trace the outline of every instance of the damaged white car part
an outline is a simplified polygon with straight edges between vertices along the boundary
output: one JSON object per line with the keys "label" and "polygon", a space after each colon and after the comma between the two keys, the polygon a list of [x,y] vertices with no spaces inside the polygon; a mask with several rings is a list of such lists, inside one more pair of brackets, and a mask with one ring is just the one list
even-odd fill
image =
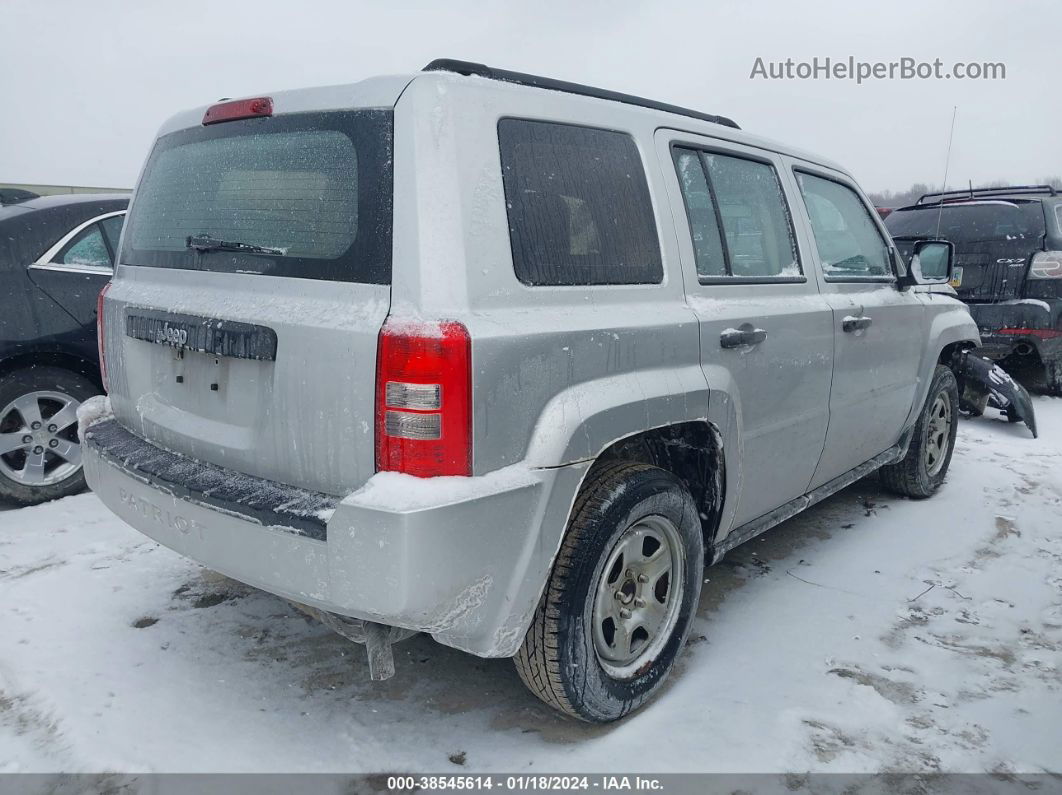
{"label": "damaged white car part", "polygon": [[846,170],[830,161],[744,132],[724,117],[588,87],[456,61],[438,61],[418,73],[240,99],[179,113],[163,125],[138,182],[121,240],[116,273],[98,314],[112,413],[82,424],[86,479],[108,508],[149,537],[223,574],[307,607],[334,630],[368,646],[371,677],[384,678],[394,669],[389,644],[415,631],[480,657],[510,657],[533,694],[567,715],[598,723],[617,719],[647,703],[673,669],[695,620],[705,564],[875,470],[891,490],[922,499],[941,487],[952,455],[959,409],[953,355],[980,342],[967,309],[952,296],[921,290],[951,277],[951,247],[940,241],[917,241],[924,269],[909,272],[874,209]]}

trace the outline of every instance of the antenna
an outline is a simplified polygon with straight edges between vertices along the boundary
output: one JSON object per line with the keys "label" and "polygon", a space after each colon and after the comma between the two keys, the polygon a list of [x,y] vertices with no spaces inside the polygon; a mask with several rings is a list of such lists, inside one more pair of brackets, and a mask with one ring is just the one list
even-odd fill
{"label": "antenna", "polygon": [[[953,114],[951,123],[945,165],[943,182],[941,190],[946,191],[949,166],[950,166],[950,158],[952,147],[957,110],[957,105],[953,107]],[[942,194],[938,211],[938,217],[935,236],[939,237],[944,202]]]}

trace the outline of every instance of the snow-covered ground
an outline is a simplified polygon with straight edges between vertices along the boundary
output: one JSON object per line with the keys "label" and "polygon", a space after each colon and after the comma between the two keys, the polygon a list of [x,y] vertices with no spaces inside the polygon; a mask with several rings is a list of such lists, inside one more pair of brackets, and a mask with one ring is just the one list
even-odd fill
{"label": "snow-covered ground", "polygon": [[396,647],[397,676],[382,684],[368,681],[363,651],[296,612],[279,599],[230,582],[149,541],[119,522],[89,494],[34,508],[0,512],[0,771],[609,771],[1023,771],[1062,770],[1062,400],[1037,399],[1041,437],[1034,442],[1024,427],[988,418],[963,423],[947,486],[929,502],[912,502],[885,495],[872,477],[737,550],[707,573],[699,617],[680,667],[656,702],[615,727],[591,727],[554,715],[524,690],[508,660],[478,660],[418,637]]}

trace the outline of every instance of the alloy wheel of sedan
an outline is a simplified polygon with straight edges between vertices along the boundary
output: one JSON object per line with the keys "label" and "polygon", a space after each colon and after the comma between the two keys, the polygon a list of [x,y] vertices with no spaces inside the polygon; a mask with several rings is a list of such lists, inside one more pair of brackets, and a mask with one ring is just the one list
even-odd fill
{"label": "alloy wheel of sedan", "polygon": [[0,412],[0,472],[13,481],[28,486],[46,486],[61,482],[77,472],[82,466],[81,448],[77,434],[77,409],[81,402],[63,392],[43,390],[26,393],[7,404]]}

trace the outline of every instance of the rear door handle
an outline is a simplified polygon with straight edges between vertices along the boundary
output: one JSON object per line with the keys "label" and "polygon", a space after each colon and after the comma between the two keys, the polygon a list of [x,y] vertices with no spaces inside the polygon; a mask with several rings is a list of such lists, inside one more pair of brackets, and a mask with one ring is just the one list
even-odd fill
{"label": "rear door handle", "polygon": [[852,316],[846,316],[842,322],[843,331],[849,333],[867,329],[872,323],[872,318],[865,316],[856,317]]}
{"label": "rear door handle", "polygon": [[763,342],[767,336],[766,330],[752,327],[750,324],[744,324],[743,328],[735,329],[728,329],[722,332],[720,336],[720,345],[724,348],[734,348],[749,345],[757,345]]}

